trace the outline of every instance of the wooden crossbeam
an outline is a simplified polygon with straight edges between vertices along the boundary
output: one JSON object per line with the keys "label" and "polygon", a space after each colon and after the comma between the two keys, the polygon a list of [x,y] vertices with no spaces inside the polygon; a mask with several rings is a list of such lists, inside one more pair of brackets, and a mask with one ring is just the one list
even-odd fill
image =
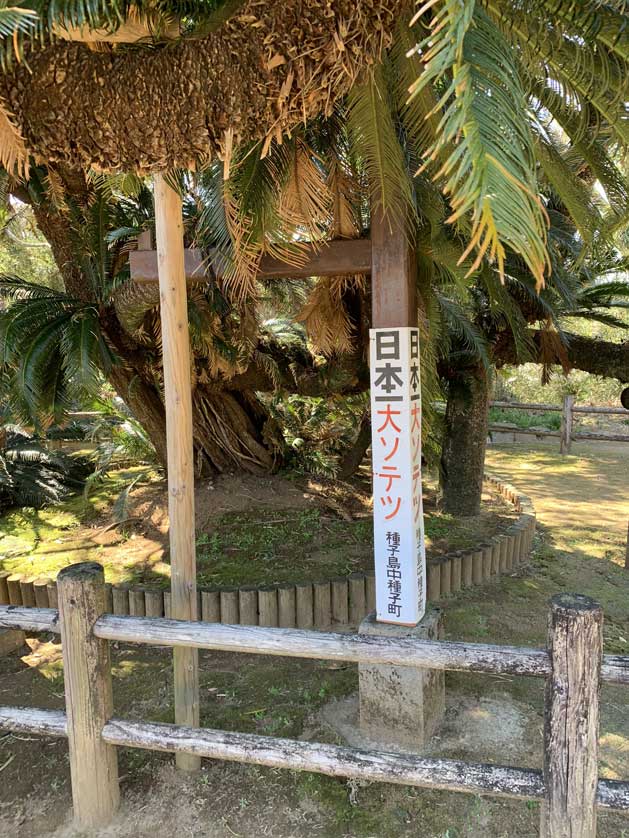
{"label": "wooden crossbeam", "polygon": [[[269,256],[264,256],[261,261],[258,274],[258,279],[289,278],[306,278],[314,276],[334,276],[350,274],[371,274],[371,241],[367,239],[338,239],[316,247],[310,246],[307,252],[307,258],[298,266],[288,264]],[[130,253],[131,278],[138,283],[158,283],[157,251],[149,249],[139,249]],[[205,274],[205,262],[199,249],[185,249],[184,254],[186,280],[190,282],[201,282]],[[220,263],[217,258],[214,262],[214,269]],[[208,261],[212,264],[211,254]]]}

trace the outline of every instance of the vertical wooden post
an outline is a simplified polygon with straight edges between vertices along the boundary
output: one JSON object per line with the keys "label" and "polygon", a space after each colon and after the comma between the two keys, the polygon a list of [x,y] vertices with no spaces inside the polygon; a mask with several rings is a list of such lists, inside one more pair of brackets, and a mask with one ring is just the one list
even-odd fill
{"label": "vertical wooden post", "polygon": [[380,208],[372,206],[371,218],[372,268],[371,280],[372,298],[372,328],[413,327],[417,326],[416,281],[414,255],[401,219],[396,219],[391,212],[385,218]]}
{"label": "vertical wooden post", "polygon": [[598,778],[599,699],[602,652],[602,609],[589,597],[562,593],[551,600],[548,635],[552,672],[546,684],[544,738],[544,773],[546,792],[541,819],[540,838],[596,838],[596,797]]}
{"label": "vertical wooden post", "polygon": [[[154,177],[154,193],[162,339],[167,442],[170,558],[171,566],[171,618],[192,621],[197,620],[193,445],[189,339],[184,251],[182,204],[180,196],[167,182],[163,174]],[[174,648],[175,722],[180,725],[199,727],[198,653],[196,649]],[[177,754],[176,761],[179,768],[190,771],[198,770],[201,758],[186,754]]]}
{"label": "vertical wooden post", "polygon": [[571,450],[573,415],[574,395],[569,394],[564,396],[561,421],[560,454],[570,454]]}
{"label": "vertical wooden post", "polygon": [[627,529],[627,539],[626,543],[625,564],[625,569],[629,571],[629,522],[628,520]]}
{"label": "vertical wooden post", "polygon": [[71,778],[74,815],[77,825],[86,829],[108,825],[119,804],[118,768],[115,746],[105,744],[101,737],[102,729],[112,715],[113,704],[109,642],[92,636],[94,622],[106,611],[103,567],[96,563],[80,563],[65,568],[59,573],[57,581],[65,688]]}
{"label": "vertical wooden post", "polygon": [[[415,252],[409,234],[404,213],[384,212],[372,202],[371,215],[372,268],[371,277],[372,305],[372,329],[370,333],[371,399],[373,416],[380,422],[372,422],[372,449],[374,500],[374,541],[376,584],[376,620],[413,626],[424,616],[427,590],[421,493],[421,417],[420,352],[417,312]],[[393,554],[387,540],[394,537]],[[388,421],[395,416],[400,425]],[[391,588],[392,574],[398,574]],[[392,492],[394,477],[397,491]]]}

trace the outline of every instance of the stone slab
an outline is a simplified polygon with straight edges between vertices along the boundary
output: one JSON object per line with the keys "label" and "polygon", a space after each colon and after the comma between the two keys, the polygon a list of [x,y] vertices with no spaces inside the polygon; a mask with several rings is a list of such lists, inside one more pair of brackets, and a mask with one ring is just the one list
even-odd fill
{"label": "stone slab", "polygon": [[[415,749],[425,747],[442,722],[445,711],[445,671],[412,667],[359,664],[359,714],[361,731],[371,739],[383,744]],[[375,622],[375,612],[364,619],[359,628],[360,634],[400,638],[414,638],[420,640],[439,640],[442,635],[442,616],[440,608],[431,607],[417,626],[409,627]]]}

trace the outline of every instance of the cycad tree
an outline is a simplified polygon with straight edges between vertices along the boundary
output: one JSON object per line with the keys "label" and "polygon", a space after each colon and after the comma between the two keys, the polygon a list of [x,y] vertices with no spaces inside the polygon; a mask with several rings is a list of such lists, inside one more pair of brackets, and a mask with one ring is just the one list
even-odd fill
{"label": "cycad tree", "polygon": [[[99,201],[82,171],[89,166],[145,171],[194,165],[201,172],[187,181],[190,239],[220,256],[221,270],[191,307],[193,336],[201,368],[195,378],[212,395],[201,412],[197,440],[215,467],[270,467],[276,460],[273,431],[252,392],[277,385],[319,391],[323,379],[327,389],[356,390],[365,385],[364,346],[369,313],[364,282],[349,277],[318,280],[301,315],[320,351],[338,353],[336,362],[324,365],[302,349],[288,353],[262,334],[255,316],[262,292],[255,280],[257,264],[266,252],[299,261],[304,241],[366,234],[372,206],[405,218],[410,238],[416,242],[427,380],[435,380],[436,360],[451,328],[472,336],[465,317],[468,291],[480,283],[499,310],[511,264],[516,263],[535,293],[551,275],[548,242],[548,183],[579,230],[579,244],[585,249],[625,222],[627,184],[613,151],[627,141],[627,37],[624,3],[487,0],[434,0],[421,6],[412,27],[408,5],[392,0],[269,3],[151,5],[136,6],[151,44],[100,46],[98,52],[56,36],[85,38],[99,26],[112,38],[129,26],[129,7],[123,3],[72,3],[38,6],[37,36],[21,31],[7,43],[0,92],[6,106],[0,154],[13,175],[24,173],[30,155],[47,164],[47,191],[33,197],[39,224],[52,245],[68,291],[77,301],[98,307],[98,323],[118,361],[111,366],[116,386],[160,436],[163,423],[158,365],[159,336],[153,315],[156,301],[127,286],[114,290],[124,273],[100,270],[100,284],[109,290],[99,298],[77,253],[62,206],[76,206],[85,218]],[[225,403],[225,382],[236,392],[234,416],[215,417]],[[607,198],[603,212],[591,201],[592,182],[601,184]],[[526,322],[512,305],[510,331]],[[234,445],[234,433],[247,441]]]}

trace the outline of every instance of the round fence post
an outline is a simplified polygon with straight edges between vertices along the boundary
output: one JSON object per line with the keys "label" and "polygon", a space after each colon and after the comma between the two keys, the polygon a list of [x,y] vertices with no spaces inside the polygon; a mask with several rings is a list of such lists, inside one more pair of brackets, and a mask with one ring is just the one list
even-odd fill
{"label": "round fence post", "polygon": [[601,607],[588,597],[572,594],[562,594],[551,598],[548,639],[552,671],[546,683],[544,737],[544,776],[546,792],[541,815],[540,838],[596,838],[598,765],[599,704],[603,616]]}
{"label": "round fence post", "polygon": [[115,746],[107,745],[101,737],[102,730],[113,714],[113,703],[109,641],[96,638],[92,633],[93,624],[106,611],[104,573],[101,565],[89,562],[71,565],[60,572],[57,579],[65,690],[72,792],[75,822],[84,829],[108,825],[119,804],[118,766]]}

